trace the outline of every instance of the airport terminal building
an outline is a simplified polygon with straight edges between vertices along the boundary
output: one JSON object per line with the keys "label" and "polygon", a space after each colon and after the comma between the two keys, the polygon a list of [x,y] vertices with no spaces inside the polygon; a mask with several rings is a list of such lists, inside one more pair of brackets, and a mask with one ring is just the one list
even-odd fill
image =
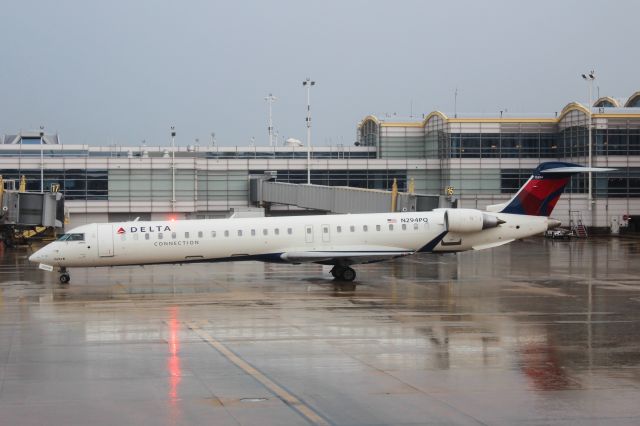
{"label": "airport terminal building", "polygon": [[[587,175],[574,177],[552,215],[566,223],[580,218],[586,226],[606,228],[631,218],[630,225],[640,221],[640,91],[625,100],[602,96],[590,109],[579,103],[570,103],[557,113],[534,117],[497,114],[491,117],[433,112],[417,120],[400,121],[369,115],[357,124],[357,141],[354,145],[313,147],[311,154],[311,183],[320,185],[345,186],[389,190],[396,178],[400,191],[406,191],[411,180],[417,193],[442,194],[453,192],[461,207],[481,208],[507,200],[528,178],[535,167],[542,161],[564,161],[587,165],[589,156],[588,131],[592,122],[592,165],[599,167],[612,167],[617,171],[593,175],[592,206],[589,210]],[[27,178],[27,190],[40,191],[42,185],[45,190],[58,183],[64,193],[71,226],[83,223],[129,219],[205,218],[225,216],[231,209],[250,207],[249,176],[275,170],[278,182],[307,183],[307,149],[299,146],[267,147],[227,147],[199,146],[177,147],[174,154],[169,147],[68,145],[59,143],[57,135],[46,135],[41,139],[38,131],[3,135],[0,140],[0,166],[4,179],[17,179],[24,174]],[[291,206],[279,206],[276,210],[296,209]]]}

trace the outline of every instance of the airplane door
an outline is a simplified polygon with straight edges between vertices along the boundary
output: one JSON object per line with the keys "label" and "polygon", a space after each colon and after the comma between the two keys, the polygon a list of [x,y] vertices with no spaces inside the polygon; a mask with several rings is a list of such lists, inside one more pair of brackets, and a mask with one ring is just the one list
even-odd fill
{"label": "airplane door", "polygon": [[313,243],[313,225],[306,225],[305,228],[305,239],[306,243]]}
{"label": "airplane door", "polygon": [[110,257],[114,255],[113,228],[111,224],[102,224],[98,226],[97,238],[98,242],[98,253],[100,257]]}
{"label": "airplane door", "polygon": [[322,241],[326,243],[330,242],[330,226],[327,224],[323,224],[322,227]]}

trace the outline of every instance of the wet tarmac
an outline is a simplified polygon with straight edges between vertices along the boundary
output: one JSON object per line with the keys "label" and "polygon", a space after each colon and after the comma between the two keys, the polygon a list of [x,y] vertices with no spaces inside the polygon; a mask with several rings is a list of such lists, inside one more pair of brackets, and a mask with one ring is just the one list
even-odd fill
{"label": "wet tarmac", "polygon": [[314,265],[287,266],[253,262],[204,265],[71,269],[71,285],[59,285],[56,274],[41,271],[26,262],[30,248],[3,249],[0,267],[0,425],[384,425],[391,425],[640,424],[640,240],[625,238],[564,242],[535,238],[491,250],[450,255],[420,255],[391,262],[359,266],[356,286],[335,284],[325,268]]}

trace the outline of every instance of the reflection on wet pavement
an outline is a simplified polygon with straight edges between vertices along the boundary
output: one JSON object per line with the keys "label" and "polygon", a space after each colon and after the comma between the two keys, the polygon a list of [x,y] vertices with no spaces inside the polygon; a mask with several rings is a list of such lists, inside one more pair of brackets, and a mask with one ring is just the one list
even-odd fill
{"label": "reflection on wet pavement", "polygon": [[105,424],[330,424],[361,425],[384,424],[640,424],[640,261],[640,239],[595,239],[567,242],[530,239],[488,251],[439,256],[420,255],[391,262],[359,266],[357,285],[333,282],[326,267],[239,263],[71,270],[72,283],[60,286],[56,275],[44,272],[27,263],[29,248],[3,250],[0,273],[0,424]]}

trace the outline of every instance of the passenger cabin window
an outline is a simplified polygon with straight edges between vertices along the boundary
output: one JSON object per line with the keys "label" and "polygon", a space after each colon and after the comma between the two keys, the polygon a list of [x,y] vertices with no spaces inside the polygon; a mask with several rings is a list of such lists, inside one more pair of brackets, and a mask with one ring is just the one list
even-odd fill
{"label": "passenger cabin window", "polygon": [[203,237],[203,233],[202,231],[198,231],[198,238],[202,238]]}
{"label": "passenger cabin window", "polygon": [[256,231],[255,229],[251,229],[251,236],[255,236],[256,235]]}
{"label": "passenger cabin window", "polygon": [[388,227],[389,227],[389,231],[393,231],[394,227],[394,226],[393,224],[389,224]]}
{"label": "passenger cabin window", "polygon": [[279,235],[279,228],[275,228],[274,230],[274,234],[277,235]]}
{"label": "passenger cabin window", "polygon": [[327,226],[323,226],[323,233],[328,234],[329,232],[329,227]]}
{"label": "passenger cabin window", "polygon": [[185,234],[185,238],[189,238],[189,232],[185,232],[184,236]]}
{"label": "passenger cabin window", "polygon": [[418,223],[414,223],[413,228],[414,230],[418,230],[419,229],[419,225]]}
{"label": "passenger cabin window", "polygon": [[363,231],[366,232],[368,231],[368,227],[367,225],[363,225]]}
{"label": "passenger cabin window", "polygon": [[214,238],[216,237],[216,231],[211,231],[211,237]]}
{"label": "passenger cabin window", "polygon": [[162,233],[158,233],[158,238],[159,240],[163,239],[163,235]]}
{"label": "passenger cabin window", "polygon": [[268,229],[263,229],[263,235],[266,235],[264,236],[268,235]]}
{"label": "passenger cabin window", "polygon": [[139,237],[138,233],[134,233],[133,236],[133,240],[137,240],[136,241],[140,238]]}
{"label": "passenger cabin window", "polygon": [[312,228],[311,227],[307,227],[306,229],[306,233],[309,234],[313,233],[312,232]]}
{"label": "passenger cabin window", "polygon": [[381,231],[381,226],[380,225],[376,225],[376,231]]}
{"label": "passenger cabin window", "polygon": [[149,240],[150,239],[150,235],[149,233],[145,233],[145,240]]}
{"label": "passenger cabin window", "polygon": [[287,231],[288,234],[291,235],[293,231],[292,232],[292,228],[288,228]]}
{"label": "passenger cabin window", "polygon": [[224,236],[227,237],[229,237],[229,231],[227,230],[224,231]]}
{"label": "passenger cabin window", "polygon": [[337,226],[336,230],[339,234],[340,232],[341,234],[342,228],[341,226]]}
{"label": "passenger cabin window", "polygon": [[173,238],[171,239],[176,239],[177,235],[176,236],[176,232],[172,232],[171,237]]}
{"label": "passenger cabin window", "polygon": [[402,224],[402,229],[404,232],[407,228],[406,224]]}
{"label": "passenger cabin window", "polygon": [[350,232],[355,232],[355,226],[351,225],[350,228]]}
{"label": "passenger cabin window", "polygon": [[242,234],[242,230],[238,230],[237,233],[238,236],[241,237],[243,233]]}

